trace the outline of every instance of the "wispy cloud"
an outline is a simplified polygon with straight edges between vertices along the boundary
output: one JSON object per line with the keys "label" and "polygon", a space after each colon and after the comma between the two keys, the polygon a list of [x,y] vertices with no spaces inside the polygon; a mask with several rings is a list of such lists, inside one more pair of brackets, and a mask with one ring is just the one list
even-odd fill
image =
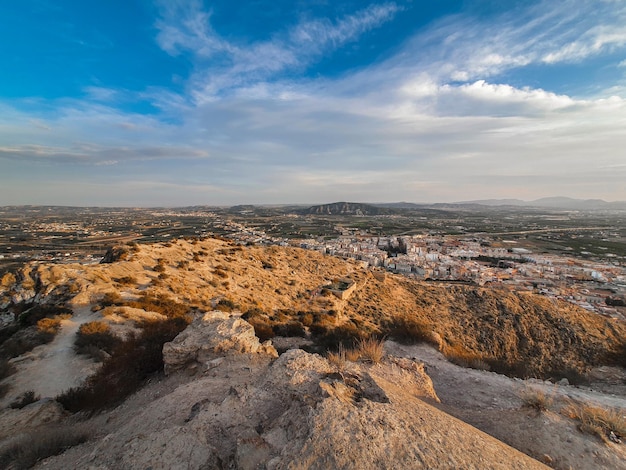
{"label": "wispy cloud", "polygon": [[[447,18],[435,24],[427,31],[418,35],[407,44],[406,53],[391,60],[391,64],[417,67],[442,81],[468,81],[491,78],[511,69],[537,64],[573,63],[626,46],[626,33],[623,28],[626,23],[626,2],[612,2],[589,0],[552,2],[544,0],[529,8],[513,10],[488,19],[467,15],[459,15]],[[420,54],[410,55],[411,51],[420,51]]]}
{"label": "wispy cloud", "polygon": [[[84,100],[59,100],[34,113],[24,103],[0,106],[1,160],[6,175],[33,167],[81,173],[83,179],[98,185],[96,175],[105,174],[115,193],[105,203],[156,204],[329,201],[335,199],[436,201],[500,196],[537,197],[557,194],[625,200],[623,150],[626,146],[626,96],[620,83],[606,83],[616,96],[575,96],[524,80],[524,67],[555,67],[608,54],[626,46],[622,25],[626,23],[626,2],[615,1],[567,0],[560,2],[545,1],[491,18],[462,13],[436,22],[398,47],[396,55],[336,78],[312,77],[303,72],[314,63],[394,18],[402,8],[394,3],[372,5],[339,18],[306,19],[275,33],[267,40],[246,43],[220,37],[211,24],[212,14],[198,1],[162,1],[157,42],[170,55],[188,54],[195,68],[184,94],[152,87],[130,97],[124,90],[90,87]],[[119,100],[148,100],[160,113],[145,115],[118,110]],[[0,199],[6,200],[19,186],[5,178],[0,185]],[[88,197],[89,183],[75,190]],[[39,188],[45,188],[47,175],[42,171]],[[49,191],[63,191],[51,183]]]}
{"label": "wispy cloud", "polygon": [[220,37],[211,26],[211,13],[203,10],[200,1],[163,3],[161,19],[157,23],[159,34],[157,40],[161,47],[171,55],[189,51],[199,62],[198,71],[191,81],[194,95],[198,102],[209,100],[223,92],[241,87],[249,87],[260,81],[267,80],[286,70],[301,69],[328,52],[340,47],[392,19],[401,8],[394,3],[374,4],[352,14],[333,20],[325,18],[301,22],[284,31],[277,31],[270,40],[243,44],[232,43]]}

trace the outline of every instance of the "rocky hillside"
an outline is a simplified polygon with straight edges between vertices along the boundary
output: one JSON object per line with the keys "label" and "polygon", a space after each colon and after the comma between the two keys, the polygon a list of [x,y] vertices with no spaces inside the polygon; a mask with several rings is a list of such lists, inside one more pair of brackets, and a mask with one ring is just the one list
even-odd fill
{"label": "rocky hillside", "polygon": [[[619,427],[601,433],[608,445],[592,437],[568,438],[577,428],[570,418],[537,419],[521,409],[520,383],[484,370],[553,379],[586,380],[587,374],[617,377],[613,390],[623,390],[623,370],[599,366],[616,363],[624,351],[625,325],[536,295],[466,286],[421,283],[363,268],[360,264],[290,247],[242,247],[223,240],[207,239],[145,245],[123,245],[110,250],[99,265],[33,264],[1,280],[0,297],[4,326],[0,328],[1,382],[0,413],[0,467],[25,468],[39,459],[72,447],[62,455],[44,460],[41,468],[174,468],[181,462],[188,468],[546,468],[539,463],[450,415],[457,415],[555,468],[567,468],[575,461],[601,468],[616,468],[622,457]],[[441,403],[419,355],[425,355],[447,398]],[[496,424],[502,414],[528,428],[523,434]],[[540,444],[555,429],[561,448],[548,453]],[[434,353],[475,369],[472,376],[463,375]],[[368,351],[363,339],[373,337],[392,339],[382,348]],[[430,353],[401,344],[417,342],[433,345]],[[558,428],[535,429],[540,422],[555,423]],[[621,408],[623,400],[614,398],[605,403]],[[568,390],[562,400],[578,396]]]}
{"label": "rocky hillside", "polygon": [[[100,265],[31,265],[0,290],[0,301],[6,310],[15,313],[36,304],[102,305],[111,323],[124,306],[139,306],[146,297],[159,298],[206,311],[215,308],[243,311],[262,339],[283,336],[309,337],[323,349],[370,335],[390,337],[406,341],[425,340],[437,345],[450,358],[514,375],[528,377],[582,379],[589,368],[617,361],[625,349],[626,324],[593,314],[567,303],[528,293],[516,293],[508,290],[415,282],[398,275],[377,275],[355,263],[291,247],[241,247],[219,240],[209,239],[202,241],[179,240],[166,244],[122,246],[111,250]],[[335,280],[350,277],[356,284],[356,290],[346,299],[340,299],[323,288]]]}
{"label": "rocky hillside", "polygon": [[[47,459],[41,466],[47,469],[85,468],[166,469],[175,468],[198,469],[274,469],[427,468],[450,469],[541,469],[544,465],[429,405],[425,400],[438,400],[421,363],[389,355],[379,364],[354,363],[332,364],[322,357],[294,348],[274,360],[276,353],[269,345],[261,346],[254,336],[253,328],[236,315],[214,312],[198,317],[179,338],[165,348],[164,355],[167,368],[176,372],[157,387],[149,387],[115,410],[91,420],[91,441],[71,449],[60,456]],[[54,412],[48,409],[48,413],[54,420]],[[4,417],[14,419],[15,413]]]}

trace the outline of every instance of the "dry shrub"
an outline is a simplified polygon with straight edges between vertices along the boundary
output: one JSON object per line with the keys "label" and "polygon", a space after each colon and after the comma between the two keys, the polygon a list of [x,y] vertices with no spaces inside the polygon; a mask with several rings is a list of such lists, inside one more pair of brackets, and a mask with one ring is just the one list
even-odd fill
{"label": "dry shrub", "polygon": [[31,350],[37,346],[51,342],[54,338],[56,334],[48,332],[41,331],[35,326],[31,326],[23,329],[18,329],[11,337],[4,341],[0,347],[0,358],[10,358],[17,357]]}
{"label": "dry shrub", "polygon": [[446,358],[451,362],[462,367],[480,370],[491,370],[491,366],[483,355],[466,350],[463,346],[454,345],[456,346],[446,345],[443,352]]}
{"label": "dry shrub", "polygon": [[231,311],[236,310],[240,307],[239,306],[229,299],[221,299],[217,304],[215,308],[220,311],[227,312],[233,312]]}
{"label": "dry shrub", "polygon": [[520,397],[523,403],[523,407],[531,408],[539,412],[543,412],[548,410],[552,405],[554,400],[552,396],[547,394],[542,390],[537,388],[527,387],[521,392]]}
{"label": "dry shrub", "polygon": [[352,362],[356,362],[360,359],[361,355],[361,348],[346,348],[343,344],[339,344],[338,350],[336,352],[330,351],[327,352],[327,358],[330,363],[334,365],[340,369],[342,369],[347,361]]}
{"label": "dry shrub", "polygon": [[579,421],[579,431],[597,436],[606,443],[610,441],[617,442],[626,436],[626,416],[624,410],[608,409],[602,408],[595,406],[572,401],[563,409],[562,413],[569,418]]}
{"label": "dry shrub", "polygon": [[73,312],[68,308],[60,306],[40,305],[36,305],[23,311],[17,318],[19,325],[24,327],[37,325],[38,321],[45,318],[53,318],[57,316],[66,314],[71,316]]}
{"label": "dry shrub", "polygon": [[246,311],[241,317],[244,320],[251,324],[255,330],[255,334],[261,342],[265,341],[274,337],[275,333],[272,327],[272,322],[269,318],[266,312],[258,308],[253,308]]}
{"label": "dry shrub", "polygon": [[118,404],[141,387],[145,379],[151,374],[162,371],[163,367],[162,347],[164,343],[171,341],[187,326],[189,319],[178,317],[160,321],[151,322],[145,324],[141,333],[137,335],[132,335],[125,341],[119,343],[95,374],[88,378],[82,387],[72,388],[55,398],[69,411],[74,412],[84,411],[93,412]]}
{"label": "dry shrub", "polygon": [[45,333],[56,334],[61,327],[61,323],[62,319],[58,316],[52,318],[46,318],[42,319],[37,322],[37,327],[38,331]]}
{"label": "dry shrub", "polygon": [[8,468],[19,470],[32,468],[37,462],[51,456],[60,454],[72,447],[87,441],[93,432],[86,425],[72,425],[52,425],[32,431],[15,439],[0,451],[0,468]]}
{"label": "dry shrub", "polygon": [[115,305],[121,305],[123,302],[123,300],[118,292],[107,292],[105,294],[100,302],[100,304],[104,307]]}
{"label": "dry shrub", "polygon": [[146,311],[156,312],[166,316],[169,318],[185,318],[189,312],[189,308],[186,304],[179,303],[167,296],[162,294],[156,295],[143,294],[138,300],[125,302],[122,304],[130,307],[142,309]]}
{"label": "dry shrub", "polygon": [[133,285],[137,284],[137,279],[133,276],[125,276],[120,278],[114,279],[115,281],[116,282],[122,285]]}
{"label": "dry shrub", "polygon": [[401,318],[395,318],[385,325],[386,334],[392,339],[403,344],[413,344],[422,342],[435,343],[432,326],[428,323],[418,318],[412,317],[403,317]]}
{"label": "dry shrub", "polygon": [[227,278],[228,276],[228,275],[223,269],[219,268],[218,268],[213,271],[213,273],[217,276],[223,278]]}
{"label": "dry shrub", "polygon": [[39,401],[41,397],[35,394],[34,390],[24,391],[24,393],[9,404],[10,408],[15,409],[21,409],[32,403]]}
{"label": "dry shrub", "polygon": [[105,356],[104,352],[110,355],[121,340],[111,333],[109,325],[101,321],[92,321],[94,322],[85,323],[80,326],[75,338],[74,347],[76,353],[86,355],[97,361],[103,361]]}
{"label": "dry shrub", "polygon": [[330,364],[337,367],[337,368],[341,369],[345,366],[346,360],[346,350],[343,345],[340,344],[337,352],[328,351],[327,355],[327,359]]}
{"label": "dry shrub", "polygon": [[8,272],[3,275],[3,276],[0,282],[0,283],[3,287],[8,288],[13,287],[16,283],[17,281],[15,275],[12,273]]}
{"label": "dry shrub", "polygon": [[375,364],[380,363],[384,355],[384,343],[382,340],[371,337],[366,339],[362,339],[359,341],[357,346],[359,354],[361,360]]}
{"label": "dry shrub", "polygon": [[282,324],[274,325],[273,328],[274,331],[277,336],[290,337],[306,337],[306,332],[303,325],[297,321],[292,321]]}

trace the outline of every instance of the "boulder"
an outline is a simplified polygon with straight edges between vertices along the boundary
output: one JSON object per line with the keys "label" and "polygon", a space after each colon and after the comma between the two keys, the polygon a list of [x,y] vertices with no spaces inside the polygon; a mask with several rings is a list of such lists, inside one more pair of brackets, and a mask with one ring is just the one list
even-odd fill
{"label": "boulder", "polygon": [[218,311],[212,311],[195,320],[171,342],[165,344],[163,348],[163,356],[166,375],[194,363],[198,363],[206,368],[209,363],[218,356],[241,353],[260,354],[278,357],[276,350],[269,341],[260,343],[251,324],[240,318],[240,313],[229,313]]}

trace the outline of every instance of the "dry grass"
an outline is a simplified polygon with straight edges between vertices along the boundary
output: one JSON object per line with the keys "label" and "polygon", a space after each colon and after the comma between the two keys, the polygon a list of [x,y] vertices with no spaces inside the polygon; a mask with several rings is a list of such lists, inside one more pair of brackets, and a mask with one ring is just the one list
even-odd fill
{"label": "dry grass", "polygon": [[33,431],[25,435],[22,435],[8,445],[4,447],[0,453],[0,468],[8,468],[19,470],[32,468],[37,462],[50,456],[57,455],[74,446],[87,441],[91,434],[91,430],[83,425],[77,425],[54,426],[50,426]]}
{"label": "dry grass", "polygon": [[606,443],[611,441],[618,442],[626,436],[626,411],[613,409],[607,409],[572,401],[563,409],[562,413],[569,418],[579,421],[579,431],[586,433],[596,435]]}
{"label": "dry grass", "polygon": [[375,364],[380,363],[384,355],[384,345],[383,341],[375,338],[368,338],[366,339],[361,339],[357,344],[357,349],[360,357],[363,361],[368,362]]}
{"label": "dry grass", "polygon": [[548,410],[552,405],[554,400],[552,395],[547,394],[542,390],[536,388],[528,387],[521,392],[520,396],[524,407],[531,408],[539,412],[543,412]]}
{"label": "dry grass", "polygon": [[338,369],[342,369],[345,365],[346,361],[346,350],[341,343],[337,352],[331,352],[333,351],[328,352],[327,356],[327,360],[328,360],[330,364],[338,368]]}
{"label": "dry grass", "polygon": [[337,352],[329,351],[327,354],[327,358],[330,364],[333,365],[339,369],[343,369],[347,361],[348,362],[356,362],[361,359],[366,362],[375,363],[379,363],[382,359],[384,355],[384,350],[383,341],[372,338],[360,340],[354,348],[345,348],[342,343],[339,344]]}

